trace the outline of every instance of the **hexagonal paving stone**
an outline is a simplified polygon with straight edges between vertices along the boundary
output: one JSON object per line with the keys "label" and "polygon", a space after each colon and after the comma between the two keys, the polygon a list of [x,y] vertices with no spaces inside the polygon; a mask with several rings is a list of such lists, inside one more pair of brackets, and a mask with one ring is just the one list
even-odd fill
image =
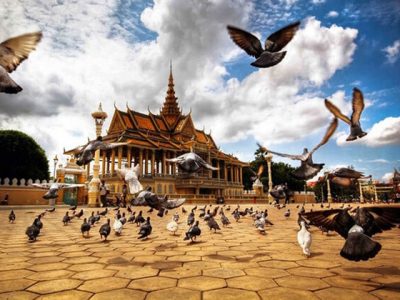
{"label": "hexagonal paving stone", "polygon": [[31,263],[21,262],[15,262],[17,263],[1,264],[0,265],[0,271],[14,270],[28,268],[33,265],[29,264]]}
{"label": "hexagonal paving stone", "polygon": [[0,294],[0,299],[13,300],[29,300],[37,298],[38,295],[36,294],[24,291],[18,291],[14,292],[4,293]]}
{"label": "hexagonal paving stone", "polygon": [[184,263],[184,267],[196,269],[203,269],[201,270],[215,268],[220,266],[219,263],[212,262],[206,261],[195,261],[193,262],[188,262]]}
{"label": "hexagonal paving stone", "polygon": [[399,290],[400,293],[400,275],[386,275],[384,276],[376,277],[371,279],[371,281],[379,283],[384,284],[385,288],[389,288]]}
{"label": "hexagonal paving stone", "polygon": [[250,291],[246,291],[238,289],[230,288],[223,288],[225,289],[220,289],[211,291],[207,291],[203,293],[203,299],[206,300],[222,300],[220,299],[229,300],[240,300],[244,299],[249,300],[259,300],[259,296],[254,292]]}
{"label": "hexagonal paving stone", "polygon": [[366,300],[374,300],[378,299],[376,297],[371,295],[364,291],[339,288],[332,287],[330,288],[315,292],[318,297],[325,300],[335,300],[340,299],[353,300],[357,300],[361,299]]}
{"label": "hexagonal paving stone", "polygon": [[134,261],[137,262],[142,262],[149,263],[162,261],[166,260],[166,256],[161,256],[149,255],[145,256],[144,255],[140,256],[134,257]]}
{"label": "hexagonal paving stone", "polygon": [[105,265],[97,263],[88,263],[84,264],[77,264],[73,265],[67,269],[74,271],[86,271],[99,269],[103,269],[105,266]]}
{"label": "hexagonal paving stone", "polygon": [[85,281],[79,288],[79,290],[82,290],[91,292],[96,293],[118,289],[124,288],[128,285],[129,281],[129,280],[124,278],[110,277],[105,277],[107,278],[96,279]]}
{"label": "hexagonal paving stone", "polygon": [[214,277],[223,278],[225,279],[235,277],[242,276],[246,274],[241,270],[240,269],[224,268],[216,268],[214,269],[208,269],[203,271],[203,275]]}
{"label": "hexagonal paving stone", "polygon": [[315,278],[296,276],[291,276],[293,275],[289,276],[288,276],[276,279],[275,280],[278,285],[283,287],[299,289],[304,290],[308,290],[312,291],[321,289],[329,287],[329,285],[320,279]]}
{"label": "hexagonal paving stone", "polygon": [[128,300],[126,299],[133,300],[142,300],[146,297],[146,293],[142,291],[133,290],[127,289],[120,289],[118,290],[114,290],[95,294],[91,299],[92,300],[110,300],[108,299],[117,300]]}
{"label": "hexagonal paving stone", "polygon": [[330,285],[334,287],[346,288],[353,289],[357,289],[367,291],[371,291],[376,289],[381,286],[381,284],[369,281],[352,279],[343,277],[341,276],[336,276],[332,277],[329,277],[322,279]]}
{"label": "hexagonal paving stone", "polygon": [[53,270],[49,271],[37,272],[29,276],[28,279],[37,280],[48,280],[57,279],[66,278],[70,277],[73,273],[73,272],[65,270]]}
{"label": "hexagonal paving stone", "polygon": [[357,279],[367,280],[376,277],[380,276],[380,274],[367,269],[360,269],[356,267],[354,268],[334,268],[329,270],[334,273],[335,273],[347,278],[354,279],[359,280]]}
{"label": "hexagonal paving stone", "polygon": [[65,259],[64,257],[50,256],[46,256],[48,257],[44,257],[34,258],[27,261],[30,263],[35,264],[50,263],[54,263],[59,262]]}
{"label": "hexagonal paving stone", "polygon": [[167,260],[175,261],[180,262],[185,262],[200,261],[202,257],[190,255],[180,255],[178,256],[172,256],[167,258]]}
{"label": "hexagonal paving stone", "polygon": [[76,273],[72,278],[83,280],[88,280],[106,277],[110,277],[114,275],[117,271],[115,270],[97,269],[98,270],[93,270]]}
{"label": "hexagonal paving stone", "polygon": [[285,270],[269,268],[260,267],[256,268],[249,268],[244,270],[247,275],[256,276],[266,278],[277,278],[287,276],[290,274],[285,271]]}
{"label": "hexagonal paving stone", "polygon": [[331,260],[329,261],[325,260],[313,259],[306,259],[308,260],[303,260],[297,261],[298,264],[302,266],[308,267],[323,268],[333,268],[341,266],[339,265],[341,264]]}
{"label": "hexagonal paving stone", "polygon": [[100,258],[88,256],[83,256],[85,257],[78,257],[68,258],[63,261],[63,262],[71,264],[80,264],[91,263],[95,262]]}
{"label": "hexagonal paving stone", "polygon": [[172,287],[175,287],[177,283],[176,279],[169,278],[157,276],[158,277],[152,277],[134,280],[129,284],[128,288],[144,290],[145,291],[152,291],[159,290]]}
{"label": "hexagonal paving stone", "polygon": [[178,268],[172,269],[161,270],[160,275],[161,276],[169,277],[178,279],[187,277],[191,277],[201,275],[202,272],[201,269],[194,269],[186,267],[182,267]]}
{"label": "hexagonal paving stone", "polygon": [[34,292],[34,293],[43,294],[53,293],[61,291],[73,289],[79,286],[82,282],[78,280],[72,279],[60,279],[56,280],[46,281],[39,282],[32,286],[28,288],[28,290]]}
{"label": "hexagonal paving stone", "polygon": [[72,299],[77,300],[85,300],[89,299],[92,295],[91,293],[75,290],[69,290],[67,291],[66,291],[44,295],[40,296],[37,300],[68,300]]}
{"label": "hexagonal paving stone", "polygon": [[12,280],[6,280],[0,281],[0,293],[9,292],[13,291],[24,290],[28,287],[35,283],[34,281],[26,279],[14,279]]}
{"label": "hexagonal paving stone", "polygon": [[209,290],[225,287],[227,285],[226,284],[225,280],[219,278],[203,276],[199,276],[195,277],[185,278],[179,280],[178,285],[180,287],[187,288],[204,291]]}
{"label": "hexagonal paving stone", "polygon": [[389,300],[398,300],[399,296],[399,291],[397,290],[387,289],[384,288],[370,292],[370,294],[374,295],[380,299]]}
{"label": "hexagonal paving stone", "polygon": [[287,270],[287,272],[293,275],[296,275],[308,277],[322,278],[332,276],[336,275],[335,274],[325,269],[315,268],[301,267],[297,267],[299,268],[294,268]]}
{"label": "hexagonal paving stone", "polygon": [[294,289],[281,287],[276,287],[278,288],[274,288],[261,291],[258,292],[262,299],[269,300],[269,299],[282,300],[300,300],[298,299],[307,300],[318,300],[319,298],[315,296],[312,292],[308,291]]}
{"label": "hexagonal paving stone", "polygon": [[260,266],[268,268],[284,269],[288,269],[296,267],[298,267],[298,264],[295,262],[288,261],[270,260],[271,261],[259,262],[259,264]]}
{"label": "hexagonal paving stone", "polygon": [[242,289],[246,290],[250,290],[257,291],[269,288],[275,287],[277,286],[273,280],[271,279],[252,276],[240,276],[242,277],[237,277],[226,280],[229,287]]}
{"label": "hexagonal paving stone", "polygon": [[200,300],[201,296],[200,291],[196,291],[177,287],[166,289],[165,289],[152,292],[147,295],[146,300],[160,300],[171,299],[171,295],[173,295],[173,300]]}
{"label": "hexagonal paving stone", "polygon": [[115,276],[120,277],[132,279],[137,279],[142,278],[156,276],[160,270],[149,267],[138,267],[134,266],[132,267],[126,267],[120,270]]}
{"label": "hexagonal paving stone", "polygon": [[61,262],[57,263],[50,263],[34,265],[30,267],[28,267],[28,269],[39,272],[41,271],[60,270],[67,268],[69,265],[65,263]]}
{"label": "hexagonal paving stone", "polygon": [[6,271],[0,272],[0,280],[4,280],[17,279],[28,277],[30,275],[34,273],[34,272],[27,270],[8,270],[10,271]]}

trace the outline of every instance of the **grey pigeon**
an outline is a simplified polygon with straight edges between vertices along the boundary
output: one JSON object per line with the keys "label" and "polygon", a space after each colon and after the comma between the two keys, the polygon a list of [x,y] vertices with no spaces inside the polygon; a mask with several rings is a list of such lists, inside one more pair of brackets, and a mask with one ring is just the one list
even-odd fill
{"label": "grey pigeon", "polygon": [[29,241],[36,241],[36,239],[40,232],[40,230],[34,223],[26,229],[26,232],[25,232],[29,239]]}
{"label": "grey pigeon", "polygon": [[137,216],[135,221],[137,226],[138,226],[145,222],[145,220],[143,216],[142,215],[142,211],[139,211],[138,215]]}
{"label": "grey pigeon", "polygon": [[138,239],[147,239],[149,235],[150,235],[152,231],[152,227],[150,221],[150,217],[147,217],[147,219],[145,223],[141,225],[139,233],[139,235]]}
{"label": "grey pigeon", "polygon": [[252,34],[242,29],[229,25],[227,26],[228,32],[232,40],[249,55],[254,57],[257,59],[250,65],[260,68],[265,68],[273,66],[281,62],[286,55],[286,51],[280,52],[292,39],[300,26],[300,22],[296,22],[291,24],[290,24],[272,34],[266,39],[264,49],[263,48],[259,39]]}
{"label": "grey pigeon", "polygon": [[335,117],[340,119],[349,125],[350,125],[350,133],[346,140],[347,141],[353,141],[368,134],[361,129],[360,118],[365,105],[364,104],[364,100],[362,92],[358,88],[354,88],[352,96],[352,107],[353,111],[350,119],[346,116],[342,114],[340,110],[333,104],[329,100],[325,99],[325,104],[328,109]]}
{"label": "grey pigeon", "polygon": [[310,221],[312,225],[319,226],[323,226],[328,230],[333,230],[340,234],[345,239],[345,243],[340,252],[341,256],[349,260],[354,261],[367,260],[376,256],[381,249],[381,244],[371,239],[372,235],[394,228],[396,224],[400,224],[400,206],[392,206],[388,207],[380,206],[373,206],[369,207],[358,207],[353,217],[348,212],[350,208],[342,209],[336,209],[320,211],[316,211],[303,214],[306,219]]}
{"label": "grey pigeon", "polygon": [[12,209],[9,215],[9,223],[14,223],[14,222],[16,218],[16,216],[13,210]]}
{"label": "grey pigeon", "polygon": [[69,212],[67,211],[65,215],[62,220],[62,221],[65,227],[66,224],[67,226],[70,221],[71,221],[71,217],[69,216]]}
{"label": "grey pigeon", "polygon": [[8,74],[14,71],[19,65],[23,61],[28,58],[30,52],[36,48],[37,43],[41,40],[42,36],[42,32],[33,32],[35,33],[30,33],[11,38],[5,41],[0,44],[0,92],[13,94],[22,91],[22,88],[15,82],[11,78]]}
{"label": "grey pigeon", "polygon": [[188,231],[186,232],[184,240],[191,240],[191,242],[195,242],[193,241],[196,240],[197,236],[200,236],[201,232],[201,229],[199,227],[199,221],[196,221],[194,225],[190,227]]}
{"label": "grey pigeon", "polygon": [[189,226],[192,226],[195,221],[195,218],[194,211],[192,210],[188,217],[187,221],[187,225]]}
{"label": "grey pigeon", "polygon": [[110,234],[111,230],[110,223],[110,219],[107,219],[107,223],[103,224],[100,228],[99,231],[101,239],[104,237],[104,241],[106,241],[109,234]]}
{"label": "grey pigeon", "polygon": [[193,152],[189,152],[179,156],[175,158],[167,159],[165,160],[169,162],[177,163],[179,170],[180,170],[190,175],[199,171],[203,168],[214,171],[219,169],[209,164],[203,160],[200,156]]}
{"label": "grey pigeon", "polygon": [[216,221],[213,216],[210,216],[210,217],[207,222],[208,227],[209,225],[210,230],[214,229],[214,232],[216,232],[216,230],[221,230],[221,229]]}
{"label": "grey pigeon", "polygon": [[35,226],[39,228],[40,231],[43,227],[43,224],[41,220],[41,215],[38,215],[36,219],[34,221]]}
{"label": "grey pigeon", "polygon": [[303,154],[297,155],[284,154],[282,153],[272,151],[265,148],[260,145],[259,146],[262,152],[264,153],[268,152],[276,155],[289,158],[295,160],[301,160],[301,166],[296,169],[291,175],[297,179],[302,180],[307,180],[313,177],[323,168],[324,164],[314,164],[312,158],[312,154],[319,148],[323,145],[326,144],[335,131],[338,125],[338,121],[335,117],[330,124],[321,142],[317,145],[309,152],[307,148],[304,148]]}
{"label": "grey pigeon", "polygon": [[83,225],[82,223],[81,228],[82,236],[84,236],[85,231],[87,234],[87,236],[89,236],[89,232],[91,228],[91,227],[90,223],[88,223],[86,218],[84,218]]}

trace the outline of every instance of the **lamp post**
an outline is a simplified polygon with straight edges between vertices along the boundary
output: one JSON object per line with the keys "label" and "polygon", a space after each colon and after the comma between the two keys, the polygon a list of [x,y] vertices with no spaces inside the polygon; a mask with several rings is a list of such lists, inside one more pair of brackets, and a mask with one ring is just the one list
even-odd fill
{"label": "lamp post", "polygon": [[271,164],[273,155],[272,154],[268,152],[266,156],[265,157],[266,162],[267,160],[268,172],[268,203],[271,203],[272,197],[270,193],[273,187],[272,178]]}
{"label": "lamp post", "polygon": [[[95,150],[95,160],[93,166],[93,176],[89,184],[88,201],[88,207],[96,207],[98,202],[100,180],[99,178],[100,162],[99,164],[100,156],[100,150]],[[96,137],[101,136],[102,131],[102,127],[106,118],[107,118],[107,114],[102,110],[102,106],[100,102],[97,112],[96,111],[91,114],[95,121],[96,131]]]}
{"label": "lamp post", "polygon": [[332,203],[332,197],[331,193],[330,182],[329,178],[328,173],[325,173],[327,185],[327,201],[328,203]]}
{"label": "lamp post", "polygon": [[364,200],[362,186],[362,180],[360,179],[358,179],[359,186],[360,198],[360,203],[364,203]]}
{"label": "lamp post", "polygon": [[53,176],[53,181],[56,182],[56,167],[58,162],[58,158],[56,154],[55,157],[53,159],[54,163]]}

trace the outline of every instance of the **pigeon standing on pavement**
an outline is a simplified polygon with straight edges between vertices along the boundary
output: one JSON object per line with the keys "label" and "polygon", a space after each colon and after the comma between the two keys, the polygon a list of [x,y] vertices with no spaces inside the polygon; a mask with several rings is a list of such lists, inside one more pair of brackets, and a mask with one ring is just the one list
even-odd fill
{"label": "pigeon standing on pavement", "polygon": [[209,226],[210,230],[214,229],[214,233],[216,233],[217,230],[221,230],[221,229],[216,221],[213,216],[210,216],[207,222],[208,226]]}
{"label": "pigeon standing on pavement", "polygon": [[199,221],[196,221],[194,225],[190,227],[188,231],[186,232],[184,240],[191,240],[191,242],[195,242],[193,241],[196,240],[197,236],[200,236],[201,232],[201,229],[199,227]]}
{"label": "pigeon standing on pavement", "polygon": [[139,211],[138,215],[137,216],[135,221],[137,226],[140,226],[143,222],[144,224],[145,220],[143,216],[142,215],[142,211]]}
{"label": "pigeon standing on pavement", "polygon": [[103,239],[104,236],[104,241],[106,241],[109,234],[110,234],[111,230],[110,223],[110,219],[107,219],[107,223],[103,224],[100,228],[99,231],[101,239]]}
{"label": "pigeon standing on pavement", "polygon": [[113,230],[114,230],[116,235],[121,235],[123,227],[123,225],[121,221],[119,220],[121,219],[116,218],[114,221],[113,226]]}
{"label": "pigeon standing on pavement", "polygon": [[25,232],[29,239],[29,241],[36,241],[36,239],[40,232],[40,230],[34,223],[26,229],[26,232]]}
{"label": "pigeon standing on pavement", "polygon": [[71,221],[71,217],[69,216],[69,212],[67,211],[62,220],[62,221],[65,227],[65,225],[69,225],[67,224]]}
{"label": "pigeon standing on pavement", "polygon": [[173,233],[174,236],[175,234],[178,229],[178,224],[176,220],[175,221],[175,217],[173,217],[171,221],[166,225],[167,230]]}
{"label": "pigeon standing on pavement", "polygon": [[85,232],[87,234],[87,238],[89,236],[89,232],[91,228],[91,226],[89,222],[88,223],[86,218],[85,217],[81,226],[81,232],[83,237]]}
{"label": "pigeon standing on pavement", "polygon": [[138,239],[143,239],[141,240],[147,239],[150,234],[151,234],[152,230],[152,226],[150,222],[150,217],[147,217],[147,219],[145,223],[141,225],[139,233],[139,235]]}
{"label": "pigeon standing on pavement", "polygon": [[297,236],[297,240],[299,244],[303,251],[303,254],[309,257],[311,253],[310,250],[312,240],[311,233],[307,230],[305,221],[301,221],[300,224],[301,228],[298,232]]}
{"label": "pigeon standing on pavement", "polygon": [[288,209],[284,214],[285,217],[288,218],[290,217],[290,209]]}
{"label": "pigeon standing on pavement", "polygon": [[9,223],[14,223],[15,219],[16,221],[16,216],[13,210],[12,209],[9,215]]}
{"label": "pigeon standing on pavement", "polygon": [[193,209],[192,209],[191,213],[189,215],[187,220],[187,224],[188,226],[192,226],[195,221],[195,215]]}

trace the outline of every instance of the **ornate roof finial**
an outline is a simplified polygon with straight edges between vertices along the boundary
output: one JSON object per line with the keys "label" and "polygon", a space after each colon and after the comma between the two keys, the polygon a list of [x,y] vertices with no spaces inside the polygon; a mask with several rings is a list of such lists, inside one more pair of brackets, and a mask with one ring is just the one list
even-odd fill
{"label": "ornate roof finial", "polygon": [[170,72],[168,82],[167,96],[166,97],[163,106],[161,110],[161,114],[167,119],[167,122],[171,125],[175,124],[175,121],[181,116],[181,112],[179,107],[178,105],[177,98],[175,95],[174,84],[172,72],[172,61],[170,61]]}

